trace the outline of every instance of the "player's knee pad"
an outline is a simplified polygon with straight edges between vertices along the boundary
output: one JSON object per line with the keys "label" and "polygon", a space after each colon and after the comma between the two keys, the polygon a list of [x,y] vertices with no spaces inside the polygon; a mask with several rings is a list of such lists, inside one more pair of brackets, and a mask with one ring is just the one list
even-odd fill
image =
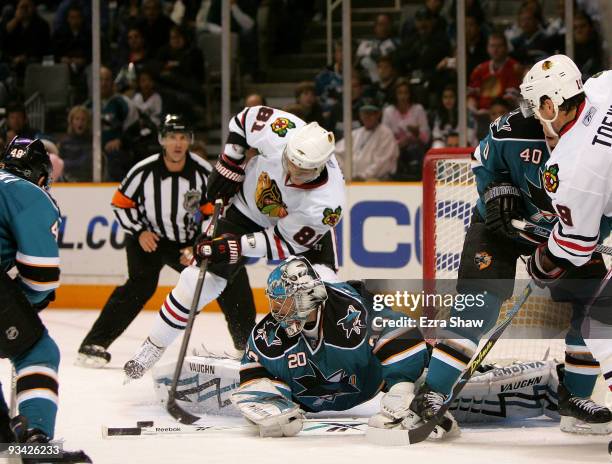
{"label": "player's knee pad", "polygon": [[25,352],[39,340],[44,331],[44,326],[37,313],[20,288],[6,273],[0,273],[0,358],[12,358]]}
{"label": "player's knee pad", "polygon": [[465,238],[458,274],[457,290],[463,293],[489,292],[498,296],[502,301],[507,299],[512,295],[516,270],[516,262],[518,255],[511,242],[501,239],[490,232],[483,223],[476,222],[470,225]]}
{"label": "player's knee pad", "polygon": [[[193,266],[189,266],[181,272],[178,283],[172,291],[173,296],[183,307],[190,308],[194,295],[198,277],[200,272],[198,267]],[[205,278],[203,288],[200,296],[199,307],[200,308],[219,296],[227,284],[227,280],[211,272],[207,272]]]}

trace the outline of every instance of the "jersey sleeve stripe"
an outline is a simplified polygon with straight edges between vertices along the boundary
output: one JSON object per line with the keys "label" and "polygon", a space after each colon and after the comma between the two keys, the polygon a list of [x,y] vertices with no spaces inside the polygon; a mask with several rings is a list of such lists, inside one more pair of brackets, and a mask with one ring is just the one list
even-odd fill
{"label": "jersey sleeve stripe", "polygon": [[596,247],[596,243],[586,246],[578,244],[573,241],[565,240],[560,239],[554,230],[553,236],[554,240],[559,246],[575,251],[589,254],[593,252]]}
{"label": "jersey sleeve stripe", "polygon": [[596,242],[599,238],[599,233],[598,235],[589,237],[589,236],[576,235],[572,234],[568,234],[564,232],[561,223],[558,223],[558,227],[557,231],[559,235],[561,237],[589,243],[590,242]]}
{"label": "jersey sleeve stripe", "polygon": [[21,276],[31,281],[40,283],[59,282],[60,270],[58,266],[33,266],[17,261],[17,268]]}
{"label": "jersey sleeve stripe", "polygon": [[242,129],[246,132],[246,118],[250,108],[246,108],[242,113],[241,121],[241,125]]}
{"label": "jersey sleeve stripe", "polygon": [[248,144],[245,137],[242,135],[235,132],[229,132],[227,140],[227,144],[235,144],[245,148],[248,148]]}
{"label": "jersey sleeve stripe", "polygon": [[55,267],[59,266],[60,262],[60,257],[42,257],[30,255],[25,254],[18,251],[16,254],[16,261],[26,264],[30,266],[43,267]]}
{"label": "jersey sleeve stripe", "polygon": [[55,289],[59,287],[59,281],[48,282],[40,283],[26,278],[22,276],[19,276],[20,280],[28,287],[33,290],[39,292],[46,292]]}
{"label": "jersey sleeve stripe", "polygon": [[282,246],[281,241],[278,236],[274,234],[274,238],[279,259],[284,260],[285,258],[285,254]]}
{"label": "jersey sleeve stripe", "polygon": [[268,237],[265,230],[262,233],[266,243],[266,247],[267,257],[268,259],[272,259],[273,255],[272,254],[272,250],[269,238]]}

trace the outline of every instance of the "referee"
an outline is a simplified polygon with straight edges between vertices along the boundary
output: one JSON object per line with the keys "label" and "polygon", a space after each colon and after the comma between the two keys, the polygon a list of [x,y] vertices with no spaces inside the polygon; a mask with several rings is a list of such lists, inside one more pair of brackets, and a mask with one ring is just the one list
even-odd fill
{"label": "referee", "polygon": [[[191,246],[198,233],[198,225],[195,220],[198,211],[205,216],[211,214],[212,210],[206,199],[206,180],[212,168],[208,162],[187,150],[193,140],[193,132],[180,115],[166,115],[160,130],[161,153],[153,155],[136,164],[129,172],[114,195],[112,201],[114,212],[120,224],[126,232],[126,246],[128,270],[128,282],[114,290],[96,321],[80,346],[76,365],[96,368],[104,366],[112,358],[106,348],[124,332],[156,290],[161,270],[166,264],[180,273],[189,263],[191,258]],[[254,306],[251,292],[237,291],[238,287],[249,289],[248,277],[245,272],[235,276],[232,283],[235,290],[224,292],[218,300],[223,309],[229,322],[235,319],[231,313],[233,308]],[[230,333],[238,333],[229,323]],[[242,341],[235,340],[235,345],[242,345]]]}

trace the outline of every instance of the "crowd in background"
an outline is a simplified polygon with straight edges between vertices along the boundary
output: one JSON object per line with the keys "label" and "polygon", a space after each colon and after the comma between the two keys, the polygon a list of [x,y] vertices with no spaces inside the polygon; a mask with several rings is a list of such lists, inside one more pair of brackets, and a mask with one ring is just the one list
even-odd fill
{"label": "crowd in background", "polygon": [[[423,156],[430,147],[459,146],[456,81],[455,0],[413,0],[400,20],[384,12],[375,17],[368,37],[355,37],[352,76],[353,177],[358,180],[375,179],[413,180],[420,178]],[[220,33],[221,0],[102,0],[100,96],[102,100],[102,141],[105,180],[119,181],[133,164],[158,150],[157,129],[163,114],[177,111],[193,122],[194,127],[206,129],[207,57],[199,45],[207,35]],[[9,142],[15,135],[46,138],[54,155],[57,181],[92,181],[91,111],[91,2],[87,0],[38,1],[16,0],[3,3],[0,22],[0,108],[5,109],[0,128],[0,147]],[[487,0],[466,0],[466,30],[468,90],[468,144],[474,145],[497,117],[516,107],[519,83],[530,65],[548,55],[565,52],[564,0],[558,0],[556,9],[545,16],[540,0],[517,1],[515,20],[504,24],[487,14]],[[231,29],[239,40],[240,76],[243,82],[265,81],[266,70],[259,64],[263,50],[258,38],[258,10],[264,2],[274,12],[267,26],[269,48],[264,53],[295,54],[302,50],[309,24],[323,21],[325,2],[320,0],[231,0]],[[342,58],[341,42],[334,42],[332,64],[294,88],[295,101],[283,108],[309,122],[314,121],[336,134],[338,159],[343,163]],[[44,132],[29,124],[26,108],[30,64],[62,64],[69,70],[70,104],[51,115]],[[574,59],[586,78],[605,68],[603,43],[591,2],[577,0],[572,30],[575,44]],[[266,103],[266,95],[244,95],[247,107]],[[193,149],[207,157],[205,141],[198,140]]]}

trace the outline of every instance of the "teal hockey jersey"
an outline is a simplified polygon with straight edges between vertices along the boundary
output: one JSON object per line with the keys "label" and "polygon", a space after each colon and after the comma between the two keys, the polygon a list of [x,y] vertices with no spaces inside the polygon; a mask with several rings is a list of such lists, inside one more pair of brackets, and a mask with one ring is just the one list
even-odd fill
{"label": "teal hockey jersey", "polygon": [[303,332],[291,338],[269,313],[252,331],[241,365],[240,378],[242,386],[257,379],[266,378],[271,379],[282,394],[296,402],[306,411],[345,410],[371,399],[380,391],[402,381],[414,382],[420,375],[426,363],[428,355],[425,343],[418,329],[403,326],[407,315],[387,309],[374,310],[370,299],[366,300],[354,287],[345,283],[331,284],[325,282],[328,298],[318,316],[314,337],[308,336]]}
{"label": "teal hockey jersey", "polygon": [[59,211],[50,196],[41,188],[4,170],[0,170],[0,265],[3,272],[7,272],[16,265],[18,272],[17,279],[29,301],[34,304],[41,302],[51,292],[59,286],[59,251],[57,243],[57,237],[60,219]]}

